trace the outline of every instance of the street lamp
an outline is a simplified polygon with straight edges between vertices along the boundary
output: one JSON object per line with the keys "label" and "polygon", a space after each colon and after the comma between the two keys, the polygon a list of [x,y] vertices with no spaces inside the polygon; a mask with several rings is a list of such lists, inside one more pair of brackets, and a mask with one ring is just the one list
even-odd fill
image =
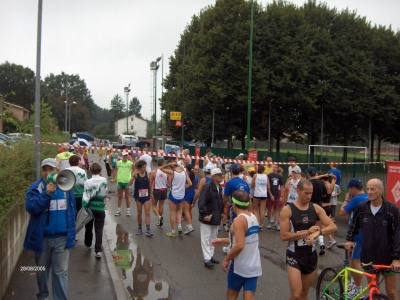
{"label": "street lamp", "polygon": [[71,133],[71,129],[70,125],[71,121],[71,106],[78,103],[75,102],[75,101],[67,103],[69,102],[65,101],[64,101],[69,108],[69,112],[68,125],[68,132]]}
{"label": "street lamp", "polygon": [[159,67],[158,63],[162,58],[163,57],[159,57],[155,60],[157,61],[152,61],[150,64],[150,70],[152,70],[154,74],[154,90],[153,94],[154,100],[153,99],[154,109],[154,134],[152,135],[156,135],[157,133],[157,128],[156,111],[157,107],[156,102],[157,98],[156,97],[156,89],[157,75],[157,71]]}
{"label": "street lamp", "polygon": [[271,137],[270,139],[271,131],[271,104],[273,100],[272,98],[269,103],[269,123],[268,138],[269,145],[268,147],[269,151],[269,155],[272,155],[270,154],[271,152]]}
{"label": "street lamp", "polygon": [[129,133],[128,126],[129,113],[128,100],[129,96],[130,88],[129,88],[131,84],[130,84],[126,87],[124,87],[124,91],[126,95],[126,108],[127,112],[126,127],[126,134],[128,134]]}
{"label": "street lamp", "polygon": [[246,145],[246,149],[249,150],[250,146],[250,140],[251,110],[251,96],[252,74],[252,67],[253,45],[253,25],[254,7],[253,0],[250,0],[251,19],[250,20],[250,32],[249,53],[249,65],[248,86],[248,101],[247,122],[247,132]]}
{"label": "street lamp", "polygon": [[66,77],[66,81],[65,92],[66,98],[64,102],[65,102],[65,127],[64,132],[67,133],[68,117],[68,111],[67,107],[68,101],[68,76]]}

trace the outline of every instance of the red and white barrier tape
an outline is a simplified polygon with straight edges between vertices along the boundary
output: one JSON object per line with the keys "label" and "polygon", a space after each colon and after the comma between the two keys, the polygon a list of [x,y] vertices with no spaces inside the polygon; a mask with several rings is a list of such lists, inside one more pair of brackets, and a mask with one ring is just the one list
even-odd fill
{"label": "red and white barrier tape", "polygon": [[[89,146],[76,146],[68,144],[71,147],[80,149],[81,148],[91,150],[103,150],[115,152],[120,152],[124,151],[129,153],[146,154],[157,156],[169,157],[182,158],[188,158],[196,160],[204,160],[204,156],[199,156],[176,154],[170,154],[164,153],[160,154],[154,151],[145,151],[125,149],[121,149],[105,147]],[[242,164],[245,163],[249,164],[266,165],[274,164],[283,165],[289,165],[292,163],[286,162],[275,162],[271,163],[263,161],[256,161],[231,159],[219,158],[209,158],[208,160],[213,162],[217,162],[224,163],[226,162]],[[337,165],[354,165],[377,164],[384,164],[384,162],[336,162]],[[330,162],[313,163],[303,162],[296,162],[297,165],[330,165]],[[62,146],[66,145],[65,143],[41,142],[35,141],[35,143],[45,144],[49,145]]]}

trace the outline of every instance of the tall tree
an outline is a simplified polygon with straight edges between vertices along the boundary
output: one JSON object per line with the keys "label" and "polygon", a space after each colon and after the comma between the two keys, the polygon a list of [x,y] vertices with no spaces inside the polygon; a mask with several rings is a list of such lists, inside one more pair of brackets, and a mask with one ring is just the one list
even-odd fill
{"label": "tall tree", "polygon": [[138,117],[142,118],[141,112],[142,106],[138,98],[137,97],[133,97],[129,103],[129,115],[134,115]]}
{"label": "tall tree", "polygon": [[0,65],[0,94],[7,95],[7,102],[22,106],[29,111],[35,100],[35,75],[33,71],[29,68],[6,61],[6,62]]}

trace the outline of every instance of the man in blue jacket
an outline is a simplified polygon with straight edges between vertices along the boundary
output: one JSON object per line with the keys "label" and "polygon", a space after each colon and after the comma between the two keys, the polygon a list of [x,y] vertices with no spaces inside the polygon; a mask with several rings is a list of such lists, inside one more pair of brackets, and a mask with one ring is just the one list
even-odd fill
{"label": "man in blue jacket", "polygon": [[48,158],[43,160],[41,164],[43,177],[33,183],[29,188],[26,194],[26,211],[30,214],[30,218],[24,243],[24,248],[35,252],[35,261],[38,267],[38,271],[36,272],[39,291],[37,295],[38,300],[49,298],[48,280],[51,269],[53,293],[53,298],[58,300],[67,299],[67,290],[69,255],[69,249],[74,247],[75,231],[75,217],[76,209],[74,196],[71,191],[65,192],[61,191],[55,184],[49,183],[47,178],[50,173],[58,173],[58,165],[56,160],[52,158]]}

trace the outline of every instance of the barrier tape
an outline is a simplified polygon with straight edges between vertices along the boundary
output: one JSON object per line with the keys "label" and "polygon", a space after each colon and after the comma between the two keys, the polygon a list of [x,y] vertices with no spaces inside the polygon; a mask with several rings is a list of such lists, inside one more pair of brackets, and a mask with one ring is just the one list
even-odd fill
{"label": "barrier tape", "polygon": [[[188,158],[196,160],[205,160],[203,156],[199,156],[176,154],[172,154],[162,153],[162,155],[155,151],[146,151],[126,149],[120,149],[107,147],[87,146],[76,146],[68,144],[69,147],[81,149],[80,148],[91,150],[103,150],[115,152],[120,152],[124,151],[129,153],[146,154],[158,156],[180,158]],[[266,165],[276,164],[279,165],[290,165],[290,162],[273,162],[271,163],[263,161],[256,161],[231,159],[219,158],[210,158],[206,160],[214,162],[224,163],[226,162],[242,164],[245,163],[249,164]],[[336,162],[337,165],[354,165],[377,164],[384,164],[384,162]],[[305,162],[296,162],[297,165],[330,165],[330,162],[311,163]],[[35,141],[35,144],[44,144],[58,146],[62,146],[66,145],[65,143],[43,142]]]}

